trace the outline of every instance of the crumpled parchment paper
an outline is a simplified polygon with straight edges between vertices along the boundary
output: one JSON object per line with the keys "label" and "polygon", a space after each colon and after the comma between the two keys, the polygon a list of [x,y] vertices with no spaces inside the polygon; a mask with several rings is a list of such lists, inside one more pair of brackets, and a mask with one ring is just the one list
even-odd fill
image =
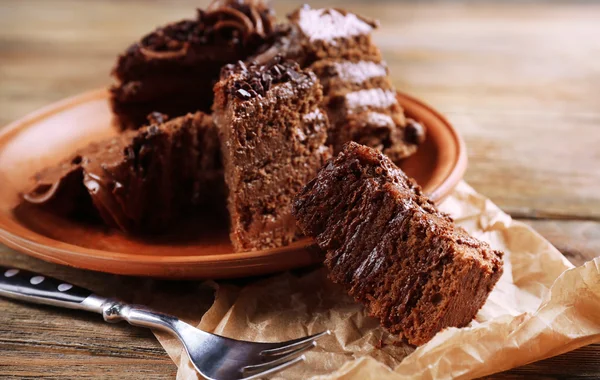
{"label": "crumpled parchment paper", "polygon": [[[547,241],[525,224],[514,221],[490,201],[463,182],[440,207],[473,235],[504,251],[504,274],[473,322],[466,328],[450,328],[438,333],[428,344],[415,348],[398,342],[337,286],[328,281],[323,268],[281,274],[240,286],[208,282],[216,291],[213,305],[200,320],[199,328],[222,335],[252,341],[283,341],[330,329],[333,335],[320,339],[318,347],[306,353],[306,361],[274,375],[275,379],[466,379],[487,375],[563,353],[600,340],[600,257],[576,269]],[[157,331],[156,336],[178,367],[177,379],[195,379],[199,378],[176,339]]]}

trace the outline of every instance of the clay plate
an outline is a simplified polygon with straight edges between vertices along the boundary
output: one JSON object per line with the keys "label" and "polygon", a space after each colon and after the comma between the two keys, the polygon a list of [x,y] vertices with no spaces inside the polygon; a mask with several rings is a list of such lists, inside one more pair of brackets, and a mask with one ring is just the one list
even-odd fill
{"label": "clay plate", "polygon": [[[142,239],[129,236],[96,224],[75,221],[55,216],[30,207],[19,206],[20,193],[30,186],[30,178],[35,172],[68,156],[75,150],[90,142],[116,133],[110,126],[111,115],[105,90],[97,90],[56,103],[30,115],[4,128],[0,134],[0,242],[21,252],[47,261],[86,269],[119,274],[149,276],[168,278],[226,278],[250,276],[286,270],[319,262],[323,258],[307,238],[286,247],[255,252],[233,253],[228,237],[226,216],[213,214],[183,222],[162,236]],[[408,115],[424,123],[427,129],[427,139],[417,154],[406,161],[402,168],[422,185],[424,189],[436,202],[448,195],[462,177],[467,163],[465,148],[461,138],[444,117],[420,101],[405,94],[398,94],[398,98]]]}

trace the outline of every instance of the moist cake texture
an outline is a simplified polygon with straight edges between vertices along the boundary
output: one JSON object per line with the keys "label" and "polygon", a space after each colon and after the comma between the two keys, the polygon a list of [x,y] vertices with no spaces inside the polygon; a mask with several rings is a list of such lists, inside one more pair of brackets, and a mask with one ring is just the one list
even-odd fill
{"label": "moist cake texture", "polygon": [[273,13],[261,0],[224,0],[214,2],[205,10],[199,10],[196,19],[184,20],[161,27],[130,46],[118,59],[112,74],[117,82],[110,88],[112,109],[115,116],[114,122],[120,129],[135,129],[145,124],[147,114],[158,111],[174,117],[197,111],[209,112],[213,101],[213,86],[219,78],[220,69],[226,64],[242,60],[268,46],[273,30]]}
{"label": "moist cake texture", "polygon": [[33,189],[24,195],[24,201],[64,214],[86,214],[93,210],[109,225],[134,233],[159,232],[192,207],[214,203],[223,198],[224,188],[217,131],[210,116],[197,112],[165,122],[165,115],[153,114],[152,124],[137,131],[127,131],[111,139],[94,143],[75,153],[72,157],[55,167],[48,168],[35,176],[36,183]]}
{"label": "moist cake texture", "polygon": [[350,142],[336,158],[328,162],[313,180],[295,198],[293,212],[302,231],[315,239],[321,249],[326,252],[325,264],[331,280],[341,285],[391,332],[415,345],[426,343],[439,331],[448,326],[462,327],[469,324],[483,304],[502,273],[502,253],[493,249],[486,243],[473,238],[447,215],[438,211],[432,202],[423,195],[421,189],[386,157],[374,149]]}
{"label": "moist cake texture", "polygon": [[322,100],[322,90],[314,73],[300,69],[296,63],[276,58],[264,65],[239,63],[225,67],[220,81],[215,87],[214,119],[219,129],[226,185],[229,191],[228,205],[231,221],[231,241],[236,251],[245,251],[271,248],[289,244],[299,235],[291,210],[292,197],[311,179],[330,156],[330,149],[325,146],[328,125],[327,116],[318,107]]}
{"label": "moist cake texture", "polygon": [[[356,141],[384,152],[397,163],[416,152],[417,148],[425,139],[425,130],[421,124],[413,120],[405,118],[404,112],[396,98],[396,91],[390,80],[387,67],[377,46],[372,42],[371,33],[379,25],[374,21],[340,9],[314,9],[304,5],[288,17],[292,26],[287,38],[288,42],[279,44],[287,47],[286,55],[295,59],[304,66],[315,72],[323,86],[324,97],[323,106],[327,111],[331,127],[328,138],[328,143],[333,146],[335,153],[339,152],[347,141]],[[285,41],[285,37],[278,40]]]}

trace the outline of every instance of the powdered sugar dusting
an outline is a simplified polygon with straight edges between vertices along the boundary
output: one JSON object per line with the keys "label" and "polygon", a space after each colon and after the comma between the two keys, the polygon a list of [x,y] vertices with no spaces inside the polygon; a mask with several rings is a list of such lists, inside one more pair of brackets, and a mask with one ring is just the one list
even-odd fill
{"label": "powdered sugar dusting", "polygon": [[394,126],[395,124],[392,118],[388,115],[376,112],[369,112],[368,114],[367,112],[366,120],[369,125],[371,125],[379,127]]}
{"label": "powdered sugar dusting", "polygon": [[346,95],[346,104],[350,112],[355,111],[359,111],[367,107],[386,108],[396,103],[397,102],[395,92],[388,90],[383,90],[379,88],[369,89],[352,92]]}
{"label": "powdered sugar dusting", "polygon": [[344,81],[355,83],[362,83],[372,78],[387,76],[387,70],[385,64],[368,61],[362,61],[354,63],[347,61],[335,63],[335,69],[340,79]]}
{"label": "powdered sugar dusting", "polygon": [[321,119],[324,117],[322,111],[318,108],[313,111],[304,115],[303,117],[304,121],[306,121],[307,122],[316,120]]}
{"label": "powdered sugar dusting", "polygon": [[298,24],[302,31],[311,41],[320,40],[325,40],[329,41],[336,38],[361,35],[370,33],[373,29],[373,27],[353,14],[349,13],[345,15],[334,9],[312,9],[308,7],[303,7],[299,12]]}
{"label": "powdered sugar dusting", "polygon": [[313,111],[308,113],[303,116],[303,121],[306,123],[312,123],[312,127],[315,132],[319,132],[325,124],[325,117],[322,111],[318,108]]}

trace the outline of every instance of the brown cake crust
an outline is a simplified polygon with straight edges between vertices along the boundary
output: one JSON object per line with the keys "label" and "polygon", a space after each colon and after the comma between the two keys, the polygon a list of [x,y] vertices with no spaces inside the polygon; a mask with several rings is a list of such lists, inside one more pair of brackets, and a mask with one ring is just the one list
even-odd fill
{"label": "brown cake crust", "polygon": [[448,326],[464,327],[471,321],[483,304],[502,273],[502,253],[490,248],[488,244],[472,237],[462,228],[455,225],[449,216],[438,211],[432,202],[423,195],[420,188],[385,156],[374,149],[351,142],[347,144],[339,155],[328,163],[319,173],[295,198],[293,212],[302,231],[313,238],[326,253],[325,263],[331,280],[342,285],[357,301],[363,303],[371,315],[379,319],[382,325],[412,344],[419,345],[428,341],[440,330]]}
{"label": "brown cake crust", "polygon": [[224,68],[221,80],[215,87],[214,119],[219,128],[226,183],[229,189],[228,206],[231,219],[231,240],[236,251],[256,250],[281,246],[291,242],[299,235],[291,212],[291,204],[293,197],[316,172],[330,156],[330,150],[324,145],[328,126],[327,117],[318,107],[322,97],[322,92],[314,73],[301,70],[296,63],[290,61],[284,62],[276,59],[265,65],[251,65],[247,67],[242,63]]}
{"label": "brown cake crust", "polygon": [[219,77],[220,70],[225,64],[242,60],[268,47],[272,37],[274,20],[272,12],[262,1],[256,0],[239,1],[235,0],[214,1],[206,10],[199,10],[196,18],[172,23],[157,29],[129,47],[118,59],[112,73],[117,82],[110,89],[112,106],[115,117],[115,125],[122,129],[135,129],[145,124],[147,113],[158,111],[174,117],[197,111],[210,112],[213,96],[212,88]]}
{"label": "brown cake crust", "polygon": [[153,124],[136,131],[127,131],[116,137],[89,145],[61,164],[38,173],[35,177],[36,184],[32,190],[24,194],[24,201],[64,214],[85,214],[93,210],[109,225],[134,233],[159,232],[192,207],[218,202],[224,195],[222,170],[217,132],[210,116],[199,112],[164,122],[164,115],[153,115]]}

